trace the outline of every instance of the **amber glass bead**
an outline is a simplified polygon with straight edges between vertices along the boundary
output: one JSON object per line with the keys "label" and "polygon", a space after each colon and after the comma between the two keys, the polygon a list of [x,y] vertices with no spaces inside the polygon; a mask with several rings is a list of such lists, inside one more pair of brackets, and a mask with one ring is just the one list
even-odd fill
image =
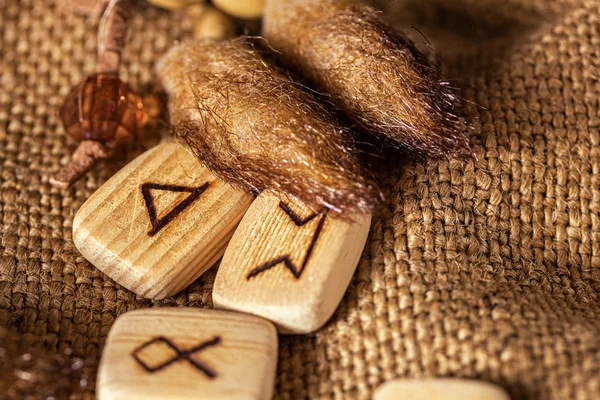
{"label": "amber glass bead", "polygon": [[89,77],[70,91],[60,112],[67,133],[78,141],[89,140],[97,141],[109,149],[134,137],[138,126],[142,119],[143,113],[143,104],[140,96],[114,74],[96,74]]}

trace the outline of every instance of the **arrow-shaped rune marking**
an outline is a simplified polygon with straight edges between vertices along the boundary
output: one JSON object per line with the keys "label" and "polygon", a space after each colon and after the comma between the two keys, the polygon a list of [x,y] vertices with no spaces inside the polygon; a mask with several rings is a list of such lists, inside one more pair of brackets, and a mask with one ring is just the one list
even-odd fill
{"label": "arrow-shaped rune marking", "polygon": [[315,212],[304,218],[303,218],[292,210],[287,203],[280,201],[279,206],[288,216],[293,221],[296,226],[301,227],[305,225],[320,215],[320,219],[315,230],[309,246],[300,267],[297,266],[291,259],[290,255],[286,254],[275,258],[263,264],[258,266],[250,271],[247,276],[248,280],[276,266],[282,262],[295,278],[299,279],[307,264],[312,254],[318,239],[322,231],[327,215],[327,209]]}

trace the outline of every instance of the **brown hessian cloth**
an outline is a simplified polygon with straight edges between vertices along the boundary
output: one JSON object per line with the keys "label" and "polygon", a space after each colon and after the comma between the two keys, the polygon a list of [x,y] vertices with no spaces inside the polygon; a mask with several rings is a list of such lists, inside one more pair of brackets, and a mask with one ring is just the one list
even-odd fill
{"label": "brown hessian cloth", "polygon": [[[426,37],[437,51],[452,84],[460,89],[477,159],[421,162],[390,160],[376,174],[388,200],[375,217],[367,246],[349,290],[331,321],[314,335],[280,337],[276,399],[369,399],[380,383],[398,377],[463,377],[489,381],[505,387],[515,399],[600,399],[600,3],[595,0],[397,0],[384,8],[413,38]],[[156,302],[140,298],[114,283],[86,261],[72,245],[72,218],[83,202],[119,168],[169,132],[165,123],[153,132],[154,139],[127,146],[111,161],[105,162],[67,191],[50,187],[49,179],[67,160],[77,144],[65,134],[57,111],[69,89],[94,70],[98,16],[83,16],[48,0],[0,0],[0,326],[14,336],[20,352],[37,350],[42,357],[65,353],[81,359],[85,366],[66,391],[73,398],[93,398],[97,365],[106,336],[116,317],[129,310],[153,306],[212,307],[211,291],[215,267],[178,295]],[[190,36],[191,21],[140,2],[125,50],[121,78],[143,94],[159,90],[152,66],[176,39]]]}

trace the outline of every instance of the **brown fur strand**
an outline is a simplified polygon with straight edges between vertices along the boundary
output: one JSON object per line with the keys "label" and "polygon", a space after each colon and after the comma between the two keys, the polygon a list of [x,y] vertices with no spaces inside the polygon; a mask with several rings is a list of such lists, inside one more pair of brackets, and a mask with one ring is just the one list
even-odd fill
{"label": "brown fur strand", "polygon": [[414,154],[434,156],[448,155],[469,148],[468,138],[455,112],[456,98],[438,72],[409,40],[386,25],[380,12],[362,0],[267,0],[262,31],[272,47],[281,53],[284,63],[310,78],[317,88],[330,94],[339,107],[366,129],[393,141],[396,145]]}
{"label": "brown fur strand", "polygon": [[249,191],[271,190],[282,195],[293,195],[315,209],[327,207],[338,213],[371,211],[378,200],[378,191],[362,175],[347,131],[335,124],[323,106],[297,85],[266,62],[255,49],[239,40],[216,42],[206,41],[185,43],[171,49],[158,65],[159,76],[170,95],[171,120],[175,128],[175,136],[184,141],[200,160],[218,176],[234,186]]}

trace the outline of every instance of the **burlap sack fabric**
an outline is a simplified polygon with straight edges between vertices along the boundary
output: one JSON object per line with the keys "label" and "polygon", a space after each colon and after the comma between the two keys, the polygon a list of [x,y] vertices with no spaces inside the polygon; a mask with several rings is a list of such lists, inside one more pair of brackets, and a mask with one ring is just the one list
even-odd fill
{"label": "burlap sack fabric", "polygon": [[[515,399],[600,399],[600,167],[600,59],[600,7],[596,1],[505,0],[399,0],[388,9],[401,23],[415,26],[436,46],[454,85],[461,87],[478,161],[386,162],[378,174],[388,200],[374,221],[368,245],[346,297],[330,323],[314,335],[281,337],[276,397],[282,399],[324,398],[368,399],[380,382],[397,377],[453,376],[487,380],[504,386]],[[0,214],[1,222],[0,295],[0,325],[17,333],[21,348],[40,347],[50,354],[69,348],[86,362],[87,380],[72,382],[72,397],[92,397],[97,364],[106,335],[117,316],[131,309],[153,306],[210,307],[214,268],[181,294],[155,303],[137,297],[101,274],[78,253],[71,240],[72,218],[79,207],[108,177],[151,144],[132,145],[67,191],[52,188],[47,181],[76,146],[65,134],[56,111],[70,87],[94,70],[97,17],[83,17],[44,0],[0,0]],[[143,93],[156,90],[151,66],[176,38],[185,38],[190,28],[186,20],[140,3],[126,51],[122,78]],[[155,137],[166,134],[167,128],[155,130]]]}

